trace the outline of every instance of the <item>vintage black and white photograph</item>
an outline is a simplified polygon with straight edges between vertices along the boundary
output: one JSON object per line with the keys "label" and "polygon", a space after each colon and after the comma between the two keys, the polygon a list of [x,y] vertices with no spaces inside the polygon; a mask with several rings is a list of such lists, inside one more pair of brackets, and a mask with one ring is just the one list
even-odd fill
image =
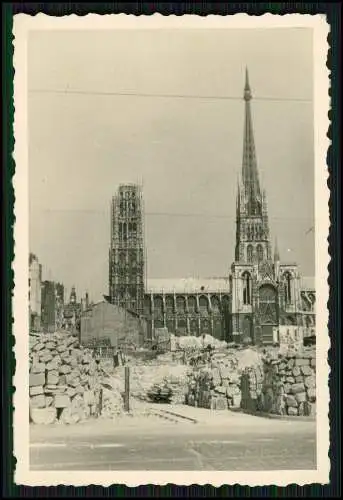
{"label": "vintage black and white photograph", "polygon": [[328,146],[329,74],[326,66],[328,25],[322,16],[208,17],[118,16],[54,17],[18,15],[14,20],[15,112],[15,257],[14,326],[17,364],[14,427],[18,481],[24,484],[138,484],[168,482],[179,484],[302,484],[328,481],[329,468],[327,280],[329,222],[326,154]]}

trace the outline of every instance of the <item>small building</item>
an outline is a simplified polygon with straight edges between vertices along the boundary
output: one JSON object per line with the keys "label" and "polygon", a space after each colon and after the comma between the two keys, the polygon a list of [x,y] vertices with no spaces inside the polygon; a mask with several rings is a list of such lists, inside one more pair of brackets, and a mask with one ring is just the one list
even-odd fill
{"label": "small building", "polygon": [[42,327],[45,332],[53,332],[61,328],[62,324],[64,301],[64,288],[63,284],[47,280],[42,283],[41,296],[41,315],[42,319],[41,321]]}
{"label": "small building", "polygon": [[80,343],[85,346],[92,346],[102,344],[106,344],[115,347],[123,343],[130,344],[137,346],[141,345],[146,337],[146,320],[140,318],[138,314],[126,310],[104,300],[94,304],[86,310],[81,313]]}

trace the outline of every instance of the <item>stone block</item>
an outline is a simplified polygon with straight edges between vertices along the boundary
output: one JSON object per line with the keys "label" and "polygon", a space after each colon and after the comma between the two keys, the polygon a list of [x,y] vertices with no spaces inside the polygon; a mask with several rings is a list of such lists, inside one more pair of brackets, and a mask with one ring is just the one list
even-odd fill
{"label": "stone block", "polygon": [[55,385],[58,384],[59,380],[59,374],[57,370],[50,370],[52,371],[48,371],[47,376],[47,384]]}
{"label": "stone block", "polygon": [[290,393],[291,385],[290,383],[285,383],[284,386],[284,393],[288,394]]}
{"label": "stone block", "polygon": [[45,363],[33,363],[32,365],[31,372],[34,373],[44,373],[46,368],[46,367]]}
{"label": "stone block", "polygon": [[310,360],[309,358],[305,358],[301,357],[303,358],[296,358],[295,361],[295,366],[303,366],[308,365],[310,364]]}
{"label": "stone block", "polygon": [[316,358],[311,358],[310,362],[310,366],[314,368],[316,367]]}
{"label": "stone block", "polygon": [[305,402],[300,402],[298,408],[298,415],[300,416],[304,416],[305,414]]}
{"label": "stone block", "polygon": [[305,387],[304,383],[296,383],[291,386],[291,393],[294,394],[300,393],[305,391]]}
{"label": "stone block", "polygon": [[220,411],[227,410],[228,408],[227,399],[223,397],[220,397],[216,396],[214,400],[215,402],[215,409]]}
{"label": "stone block", "polygon": [[62,374],[67,374],[71,372],[71,367],[68,365],[64,364],[59,367],[59,373]]}
{"label": "stone block", "polygon": [[293,358],[289,359],[287,363],[287,367],[289,370],[293,369],[295,362]]}
{"label": "stone block", "polygon": [[70,400],[69,396],[62,394],[64,395],[55,395],[54,400],[54,406],[57,408],[67,408],[70,404]]}
{"label": "stone block", "polygon": [[75,377],[73,378],[72,379],[68,384],[73,387],[76,387],[80,385],[80,377]]}
{"label": "stone block", "polygon": [[232,397],[232,407],[237,408],[239,408],[241,405],[242,398],[241,394],[234,394]]}
{"label": "stone block", "polygon": [[301,370],[299,366],[294,366],[293,371],[293,376],[296,377],[300,375],[301,374]]}
{"label": "stone block", "polygon": [[286,379],[286,383],[287,381],[290,385],[291,384],[295,383],[295,378],[293,376],[288,376]]}
{"label": "stone block", "polygon": [[289,407],[295,407],[295,409],[298,405],[296,398],[292,395],[287,395],[286,398],[286,405]]}
{"label": "stone block", "polygon": [[56,408],[49,406],[51,407],[43,408],[37,408],[31,407],[30,410],[30,417],[32,421],[34,424],[43,425],[49,425],[55,422],[57,416],[57,412]]}
{"label": "stone block", "polygon": [[313,371],[311,367],[307,365],[303,366],[301,366],[301,371],[304,376],[311,376],[313,373]]}
{"label": "stone block", "polygon": [[44,372],[42,373],[30,373],[29,378],[29,386],[40,386],[45,384],[45,374]]}
{"label": "stone block", "polygon": [[306,402],[304,405],[304,410],[305,416],[309,416],[313,417],[316,416],[316,403]]}
{"label": "stone block", "polygon": [[72,356],[70,359],[70,363],[69,363],[71,367],[77,367],[79,363],[77,358]]}
{"label": "stone block", "polygon": [[60,362],[54,358],[46,364],[46,369],[49,371],[53,370],[57,370],[59,367]]}
{"label": "stone block", "polygon": [[61,385],[66,385],[67,383],[66,379],[66,375],[62,374],[59,375],[59,380],[58,384]]}
{"label": "stone block", "polygon": [[37,395],[30,397],[30,407],[35,408],[44,408],[46,405],[45,395],[44,394],[40,394],[38,395]]}
{"label": "stone block", "polygon": [[45,345],[45,348],[49,350],[54,350],[56,347],[56,342],[52,341],[48,341]]}
{"label": "stone block", "polygon": [[44,349],[45,349],[45,344],[41,342],[40,342],[36,344],[33,349],[36,352],[38,352]]}
{"label": "stone block", "polygon": [[304,382],[306,388],[315,388],[316,386],[316,380],[315,376],[308,376],[310,377],[305,377]]}
{"label": "stone block", "polygon": [[307,398],[306,392],[300,392],[302,393],[297,393],[295,396],[296,399],[298,403],[302,403],[306,402]]}
{"label": "stone block", "polygon": [[53,358],[53,357],[49,352],[45,352],[44,354],[40,356],[40,361],[44,363],[46,363],[50,362]]}
{"label": "stone block", "polygon": [[288,407],[287,410],[287,414],[290,416],[298,416],[298,408],[294,407]]}
{"label": "stone block", "polygon": [[71,398],[75,396],[77,392],[75,388],[71,387],[68,387],[67,391],[66,392],[67,395]]}
{"label": "stone block", "polygon": [[309,402],[313,402],[312,403],[316,401],[316,389],[314,388],[308,388],[307,390],[307,394]]}
{"label": "stone block", "polygon": [[304,376],[302,375],[298,375],[300,376],[295,377],[295,383],[303,383],[304,381]]}
{"label": "stone block", "polygon": [[58,345],[57,344],[56,349],[58,353],[62,353],[66,351],[66,345],[65,347],[64,343]]}
{"label": "stone block", "polygon": [[30,396],[34,396],[42,394],[44,394],[44,390],[42,385],[40,386],[31,386],[29,390],[29,392]]}

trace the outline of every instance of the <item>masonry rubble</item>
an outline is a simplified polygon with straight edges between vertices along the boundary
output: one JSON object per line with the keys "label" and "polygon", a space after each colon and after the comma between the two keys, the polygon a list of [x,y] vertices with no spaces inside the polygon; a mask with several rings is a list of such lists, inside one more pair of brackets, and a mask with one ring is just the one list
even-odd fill
{"label": "masonry rubble", "polygon": [[316,354],[314,348],[301,348],[297,350],[292,349],[284,353],[266,353],[263,360],[263,369],[247,368],[243,373],[241,382],[242,400],[242,409],[282,415],[297,416],[316,416]]}
{"label": "masonry rubble", "polygon": [[37,424],[48,424],[56,422],[71,424],[84,420],[92,416],[97,416],[99,412],[101,393],[103,398],[102,405],[110,398],[112,405],[119,413],[122,409],[122,398],[112,390],[106,391],[102,386],[102,380],[100,368],[92,357],[92,352],[80,346],[77,338],[67,334],[57,332],[53,334],[43,334],[36,336],[30,336],[29,375],[30,410],[30,420]]}
{"label": "masonry rubble", "polygon": [[189,378],[186,402],[188,405],[201,407],[210,409],[225,410],[232,408],[239,408],[241,403],[240,378],[240,374],[246,363],[251,364],[259,362],[259,355],[254,351],[249,349],[248,356],[242,356],[241,351],[227,350],[223,350],[212,353],[211,361],[204,366],[195,367]]}

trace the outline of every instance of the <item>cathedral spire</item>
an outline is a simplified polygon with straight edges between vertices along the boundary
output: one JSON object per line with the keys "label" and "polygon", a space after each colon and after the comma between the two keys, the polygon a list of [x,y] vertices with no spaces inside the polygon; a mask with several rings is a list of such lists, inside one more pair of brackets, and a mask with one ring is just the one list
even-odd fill
{"label": "cathedral spire", "polygon": [[246,68],[244,93],[245,109],[244,137],[243,146],[242,182],[243,183],[246,199],[248,203],[247,210],[252,215],[260,215],[261,205],[261,193],[257,167],[254,137],[252,124],[251,103],[252,95],[249,80],[248,68]]}
{"label": "cathedral spire", "polygon": [[277,262],[281,261],[280,260],[280,256],[279,253],[278,242],[276,238],[275,240],[274,257],[274,261]]}
{"label": "cathedral spire", "polygon": [[247,67],[245,74],[244,97],[244,110],[245,116],[244,123],[243,156],[241,179],[237,187],[237,199],[236,240],[235,257],[236,261],[251,263],[257,263],[267,260],[272,260],[272,253],[270,244],[268,214],[267,204],[265,192],[261,190],[257,166],[252,120],[251,105],[252,95]]}

